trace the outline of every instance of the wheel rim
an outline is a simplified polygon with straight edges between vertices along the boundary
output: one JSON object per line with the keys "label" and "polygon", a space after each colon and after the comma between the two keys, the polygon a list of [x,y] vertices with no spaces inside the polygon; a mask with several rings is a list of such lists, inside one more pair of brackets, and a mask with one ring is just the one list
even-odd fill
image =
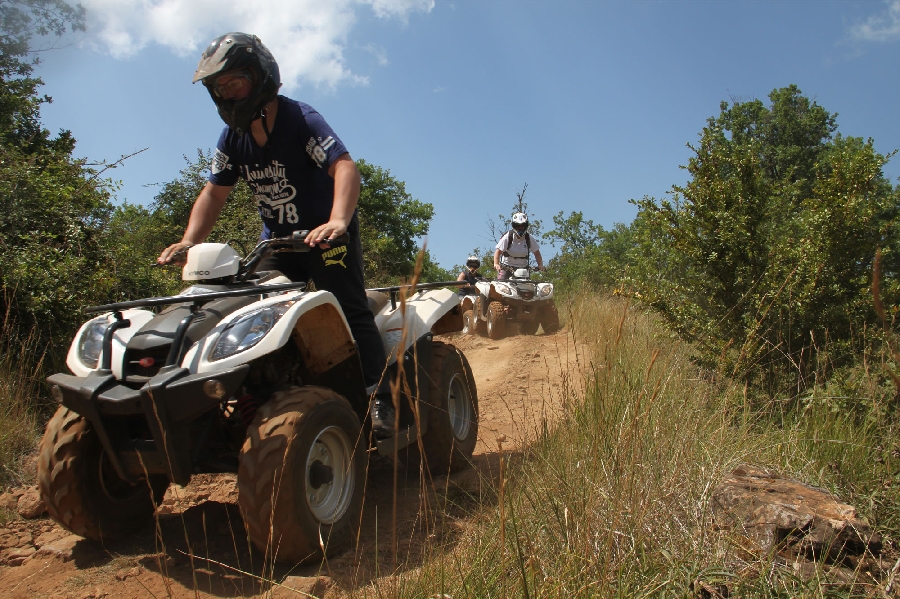
{"label": "wheel rim", "polygon": [[353,462],[353,454],[349,439],[342,429],[332,426],[321,431],[311,446],[306,463],[306,497],[310,510],[318,521],[328,524],[335,522],[344,515],[350,503],[354,491]]}
{"label": "wheel rim", "polygon": [[468,386],[462,374],[458,373],[453,376],[448,387],[447,396],[447,401],[448,413],[452,430],[455,437],[461,441],[467,439],[470,433],[472,421],[472,408],[469,396]]}

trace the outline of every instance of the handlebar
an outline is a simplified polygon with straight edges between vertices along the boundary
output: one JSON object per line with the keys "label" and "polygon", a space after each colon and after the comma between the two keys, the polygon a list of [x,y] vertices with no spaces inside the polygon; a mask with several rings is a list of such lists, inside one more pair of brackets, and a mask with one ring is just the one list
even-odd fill
{"label": "handlebar", "polygon": [[[283,252],[308,252],[313,248],[304,241],[309,234],[311,230],[298,230],[287,236],[261,240],[253,250],[242,259],[240,272],[245,276],[251,274],[260,261],[265,257],[271,254]],[[190,245],[171,254],[169,262],[161,264],[155,262],[150,266],[179,266],[183,265],[175,262],[185,257],[187,253],[194,245]],[[331,248],[349,243],[350,238],[349,233],[346,232],[339,236],[331,239],[324,239],[317,243]],[[250,265],[254,269],[249,269]]]}
{"label": "handlebar", "polygon": [[[333,247],[344,244],[349,243],[349,233],[346,232],[339,236],[331,239],[325,239],[319,242],[320,243]],[[311,230],[299,230],[293,232],[290,236],[282,238],[275,238],[277,239],[297,241],[304,241],[309,234]]]}

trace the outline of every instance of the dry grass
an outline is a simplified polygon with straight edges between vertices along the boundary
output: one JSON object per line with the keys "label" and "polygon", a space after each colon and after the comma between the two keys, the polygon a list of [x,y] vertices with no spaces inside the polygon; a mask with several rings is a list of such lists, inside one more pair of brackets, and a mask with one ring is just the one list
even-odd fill
{"label": "dry grass", "polygon": [[[749,462],[776,468],[783,473],[839,490],[853,484],[838,484],[826,464],[838,458],[847,467],[871,472],[871,453],[886,431],[814,411],[774,426],[772,414],[750,413],[744,391],[701,371],[688,360],[689,349],[667,335],[653,319],[615,298],[583,297],[569,308],[569,332],[595,347],[584,379],[566,381],[567,415],[554,430],[545,430],[530,442],[521,459],[509,462],[504,487],[493,489],[501,504],[485,506],[471,518],[472,524],[452,546],[434,548],[424,567],[350,593],[354,596],[486,598],[491,597],[713,597],[694,589],[726,584],[734,597],[796,597],[853,596],[858,589],[833,587],[822,580],[802,580],[789,570],[776,568],[769,557],[748,555],[729,532],[714,529],[708,499],[718,482],[739,463]],[[896,492],[892,509],[883,496],[884,513],[896,513]],[[868,504],[859,506],[865,516],[879,513]]]}
{"label": "dry grass", "polygon": [[[34,356],[41,351],[34,333],[22,343],[13,340],[17,338],[10,333],[14,327],[7,314],[0,326],[0,489],[30,481],[35,474],[22,468],[22,458],[34,448],[40,433],[38,425],[38,408],[45,393],[42,381],[38,375],[43,358]],[[32,369],[30,365],[38,364]]]}

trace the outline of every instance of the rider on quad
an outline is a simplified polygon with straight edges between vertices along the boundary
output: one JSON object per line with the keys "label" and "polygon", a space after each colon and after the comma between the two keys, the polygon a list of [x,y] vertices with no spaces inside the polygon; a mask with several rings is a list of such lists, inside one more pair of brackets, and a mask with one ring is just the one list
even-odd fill
{"label": "rider on quad", "polygon": [[467,295],[477,295],[478,291],[475,285],[476,282],[485,278],[477,271],[481,263],[478,257],[474,255],[470,255],[467,259],[465,265],[465,269],[461,271],[457,279],[459,281],[466,281],[467,285],[459,288],[457,292],[460,296]]}
{"label": "rider on quad", "polygon": [[515,269],[529,267],[529,253],[533,253],[537,263],[537,270],[543,270],[543,263],[538,242],[528,234],[528,218],[525,213],[517,212],[512,217],[511,230],[504,234],[496,246],[494,254],[494,268],[498,274],[498,280],[507,280]]}
{"label": "rider on quad", "polygon": [[[193,80],[203,82],[226,125],[219,139],[208,182],[195,201],[182,240],[164,249],[158,260],[159,264],[182,263],[187,249],[206,240],[238,178],[245,178],[253,192],[263,224],[261,239],[283,237],[301,228],[310,232],[303,241],[313,249],[307,253],[278,254],[268,257],[259,270],[278,270],[294,282],[314,281],[318,289],[331,292],[339,302],[357,344],[369,397],[375,393],[387,360],[382,340],[369,307],[365,290],[357,208],[361,177],[346,147],[321,115],[309,105],[277,94],[281,84],[279,68],[272,54],[255,35],[233,32],[215,38],[203,53]],[[372,400],[372,423],[376,435],[384,437],[392,435],[394,418],[392,402],[382,394]],[[340,237],[348,232],[349,242],[332,247],[322,242]]]}

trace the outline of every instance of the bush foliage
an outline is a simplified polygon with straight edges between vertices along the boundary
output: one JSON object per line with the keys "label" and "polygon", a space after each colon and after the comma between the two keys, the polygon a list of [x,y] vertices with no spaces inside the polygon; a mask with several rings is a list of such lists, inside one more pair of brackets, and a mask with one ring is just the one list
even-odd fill
{"label": "bush foliage", "polygon": [[562,252],[554,262],[560,281],[569,286],[586,279],[600,287],[625,289],[659,312],[675,330],[698,346],[700,358],[748,381],[764,383],[771,392],[782,388],[787,373],[794,389],[809,389],[821,376],[852,366],[863,353],[881,344],[882,324],[874,310],[872,291],[873,261],[878,250],[882,251],[885,277],[882,292],[886,305],[897,306],[900,292],[896,276],[900,259],[898,205],[900,191],[886,179],[881,169],[893,155],[877,154],[872,140],[838,134],[836,116],[804,96],[794,85],[771,91],[768,106],[759,100],[721,104],[720,114],[707,120],[686,169],[692,178],[684,185],[673,187],[668,199],[643,198],[635,203],[639,211],[633,223],[607,232],[582,218],[581,213],[555,217],[550,239],[562,243]]}

